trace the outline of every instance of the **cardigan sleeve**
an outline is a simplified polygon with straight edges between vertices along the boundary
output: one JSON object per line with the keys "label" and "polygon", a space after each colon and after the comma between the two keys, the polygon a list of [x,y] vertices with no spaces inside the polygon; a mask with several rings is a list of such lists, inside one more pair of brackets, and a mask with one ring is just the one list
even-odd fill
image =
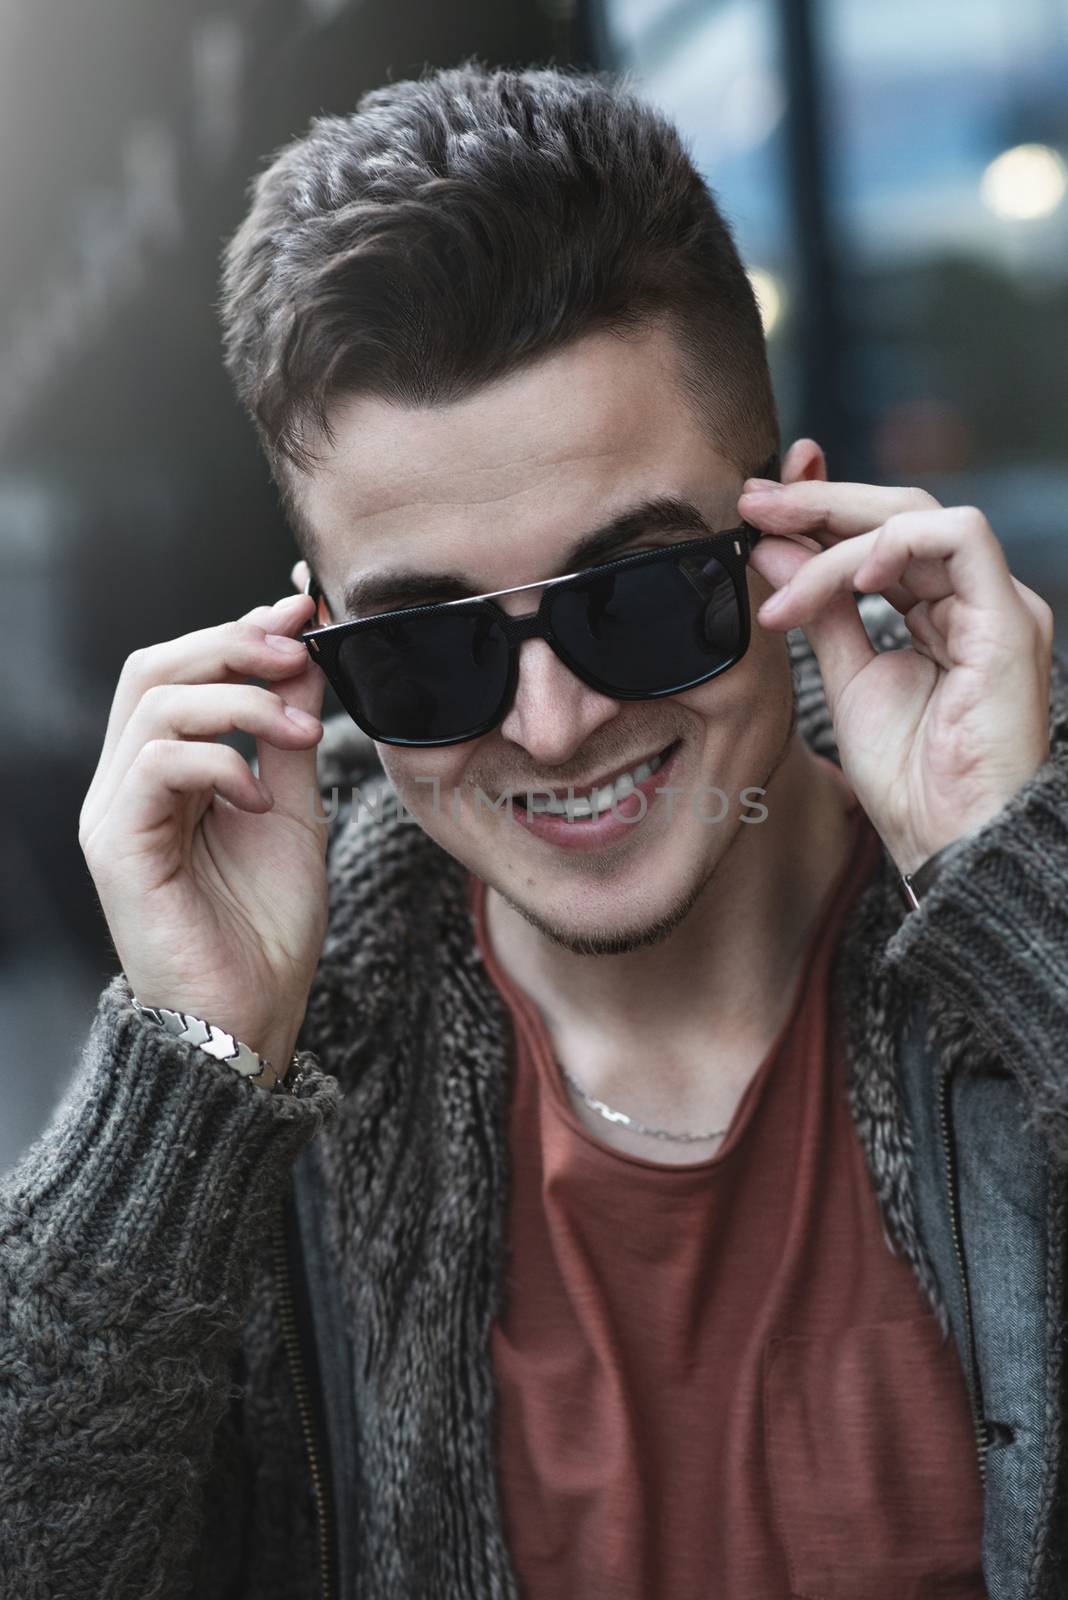
{"label": "cardigan sleeve", "polygon": [[0,1185],[0,1593],[68,1600],[90,1595],[185,1595],[205,1490],[220,1465],[234,1466],[237,1456],[223,1448],[235,1359],[257,1262],[266,1246],[272,1203],[301,1149],[335,1113],[337,1084],[318,1070],[303,1080],[297,1094],[267,1094],[190,1044],[170,1038],[133,1008],[127,979],[119,973],[104,990],[78,1068],[49,1126]]}
{"label": "cardigan sleeve", "polygon": [[935,993],[966,1013],[1021,1083],[1029,1107],[1029,1124],[1045,1134],[1054,1160],[1068,1164],[1068,659],[1055,651],[1051,678],[1050,753],[1046,761],[993,818],[950,850],[918,908],[906,913],[884,949],[883,965],[906,984]]}

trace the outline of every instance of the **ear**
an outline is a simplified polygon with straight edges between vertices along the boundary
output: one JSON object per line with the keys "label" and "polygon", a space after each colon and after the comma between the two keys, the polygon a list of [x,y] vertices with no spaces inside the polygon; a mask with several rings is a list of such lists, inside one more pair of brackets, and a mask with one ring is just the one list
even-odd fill
{"label": "ear", "polygon": [[[295,590],[300,593],[304,593],[310,574],[310,569],[306,560],[302,558],[293,565],[290,575]],[[329,625],[332,620],[331,614],[324,595],[317,602],[313,626],[322,626]]]}
{"label": "ear", "polygon": [[808,480],[828,481],[828,474],[824,454],[819,444],[809,438],[802,438],[795,441],[788,450],[782,464],[781,481],[785,484]]}

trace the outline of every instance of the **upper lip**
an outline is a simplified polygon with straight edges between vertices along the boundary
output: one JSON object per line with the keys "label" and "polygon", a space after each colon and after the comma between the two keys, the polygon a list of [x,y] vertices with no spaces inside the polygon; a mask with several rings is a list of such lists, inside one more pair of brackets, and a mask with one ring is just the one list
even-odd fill
{"label": "upper lip", "polygon": [[509,789],[505,793],[512,796],[521,796],[525,794],[551,795],[558,800],[565,800],[572,797],[590,796],[598,790],[612,784],[625,773],[632,771],[645,762],[650,762],[670,746],[658,746],[653,750],[620,765],[608,774],[581,784],[573,783],[565,786],[531,783]]}

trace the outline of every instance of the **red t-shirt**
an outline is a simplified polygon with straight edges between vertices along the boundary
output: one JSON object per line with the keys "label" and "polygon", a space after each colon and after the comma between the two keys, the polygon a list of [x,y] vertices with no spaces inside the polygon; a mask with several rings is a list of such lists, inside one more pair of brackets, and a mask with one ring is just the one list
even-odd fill
{"label": "red t-shirt", "polygon": [[952,1336],[945,1342],[908,1264],[887,1249],[878,1204],[848,1107],[843,1059],[828,1007],[828,972],[845,915],[878,864],[882,844],[855,800],[851,850],[817,918],[786,1024],[744,1093],[716,1155],[687,1165],[669,1165],[620,1152],[591,1134],[573,1112],[541,1015],[495,961],[484,924],[484,883],[472,879],[471,901],[480,951],[514,1019],[516,1042],[510,1128],[512,1180],[506,1296],[490,1342],[498,1395],[497,1457],[506,1537],[525,1600],[942,1600],[986,1600],[980,1560],[983,1501],[967,1392]]}

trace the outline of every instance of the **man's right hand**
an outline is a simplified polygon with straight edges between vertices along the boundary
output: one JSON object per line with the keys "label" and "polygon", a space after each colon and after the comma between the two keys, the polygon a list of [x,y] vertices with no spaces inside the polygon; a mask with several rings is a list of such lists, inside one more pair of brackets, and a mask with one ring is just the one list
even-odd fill
{"label": "man's right hand", "polygon": [[[316,819],[316,756],[325,679],[295,634],[314,621],[312,598],[293,594],[272,606],[257,607],[241,618],[136,651],[127,658],[117,686],[100,760],[82,807],[78,834],[123,970],[138,1001],[200,1016],[234,1035],[284,1071],[291,1056],[325,937],[327,913],[326,826]],[[238,728],[255,736],[261,785],[240,753],[214,739]],[[271,682],[272,689],[246,683],[250,676]]]}

